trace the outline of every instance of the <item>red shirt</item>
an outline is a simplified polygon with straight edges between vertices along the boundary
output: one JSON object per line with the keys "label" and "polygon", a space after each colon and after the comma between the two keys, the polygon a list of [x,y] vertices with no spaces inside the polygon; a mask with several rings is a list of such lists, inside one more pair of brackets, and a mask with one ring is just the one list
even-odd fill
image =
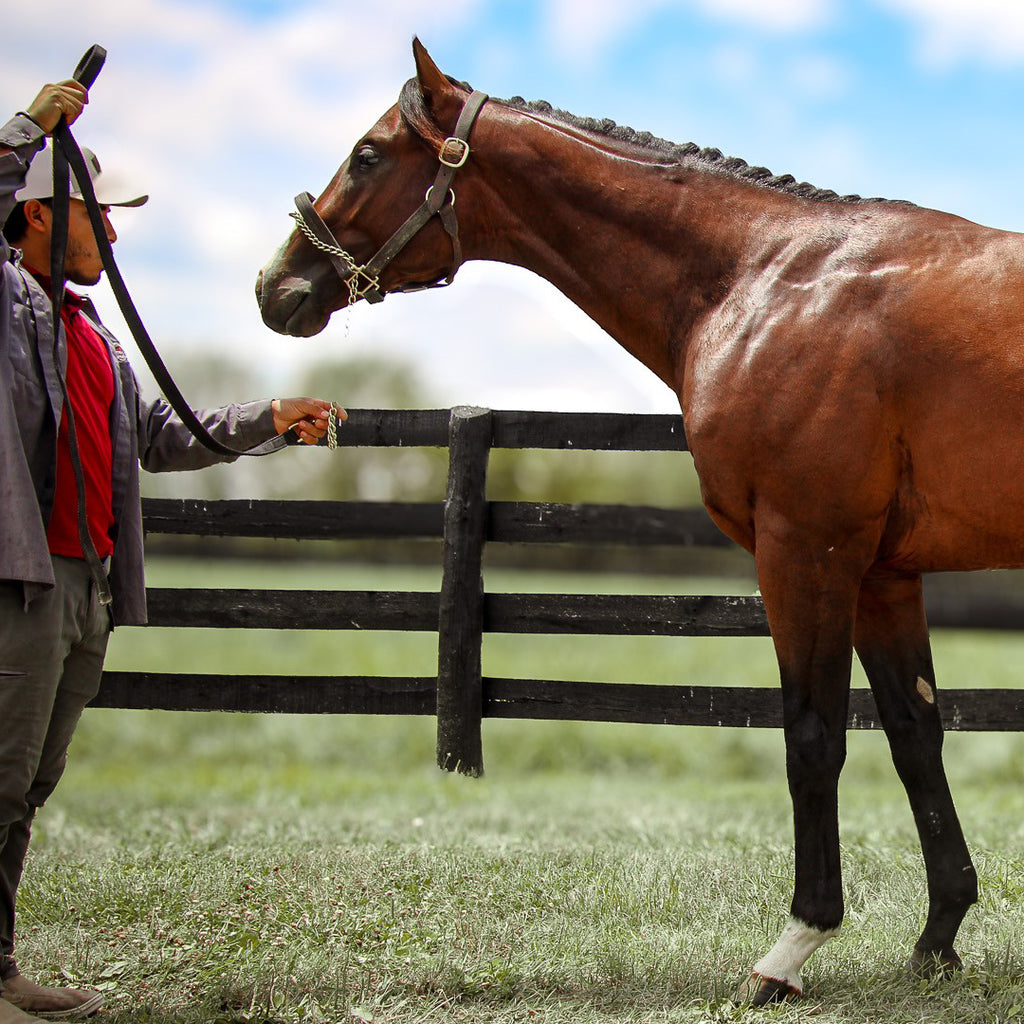
{"label": "red shirt", "polygon": [[[98,557],[105,558],[113,553],[112,446],[110,427],[111,408],[115,395],[113,371],[107,346],[81,311],[85,299],[66,290],[62,312],[68,354],[66,384],[73,415],[85,486],[85,502],[89,531]],[[58,432],[56,478],[53,508],[47,531],[50,554],[80,558],[84,557],[78,529],[76,487],[71,459],[67,416],[62,416]],[[50,282],[37,274],[46,289]]]}

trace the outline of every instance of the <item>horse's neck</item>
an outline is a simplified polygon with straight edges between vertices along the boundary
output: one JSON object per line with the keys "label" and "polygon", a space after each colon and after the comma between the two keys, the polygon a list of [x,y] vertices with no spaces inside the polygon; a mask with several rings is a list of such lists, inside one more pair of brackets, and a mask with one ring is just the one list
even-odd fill
{"label": "horse's neck", "polygon": [[674,389],[681,387],[682,351],[694,324],[723,297],[748,244],[751,203],[758,200],[751,187],[722,175],[650,162],[641,151],[633,158],[580,138],[578,133],[524,117],[513,130],[519,139],[510,154],[508,126],[501,134],[504,152],[492,162],[485,161],[490,208],[485,225],[467,255],[521,265],[547,279]]}

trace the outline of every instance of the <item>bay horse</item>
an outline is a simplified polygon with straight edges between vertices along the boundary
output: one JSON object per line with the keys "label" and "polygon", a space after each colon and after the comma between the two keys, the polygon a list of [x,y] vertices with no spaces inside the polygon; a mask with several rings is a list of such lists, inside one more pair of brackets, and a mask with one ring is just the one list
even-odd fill
{"label": "bay horse", "polygon": [[758,1005],[801,994],[803,964],[840,926],[843,916],[837,789],[844,760],[852,655],[860,656],[916,822],[927,875],[928,915],[908,966],[927,976],[960,968],[954,937],[977,894],[977,880],[941,761],[943,734],[922,594],[922,572],[1024,566],[1024,483],[1014,470],[1024,449],[1024,237],[907,203],[836,195],[692,145],[680,147],[603,122],[583,121],[543,104],[493,100],[443,75],[418,40],[413,43],[416,71],[396,103],[358,143],[319,198],[298,196],[298,226],[259,274],[256,291],[264,322],[279,333],[308,337],[322,331],[333,312],[360,299],[450,282],[461,261],[484,259],[526,267],[551,282],[676,392],[707,510],[722,532],[752,553],[780,669],[788,780],[794,817],[795,883],[789,919],[774,946],[754,966],[738,997]]}

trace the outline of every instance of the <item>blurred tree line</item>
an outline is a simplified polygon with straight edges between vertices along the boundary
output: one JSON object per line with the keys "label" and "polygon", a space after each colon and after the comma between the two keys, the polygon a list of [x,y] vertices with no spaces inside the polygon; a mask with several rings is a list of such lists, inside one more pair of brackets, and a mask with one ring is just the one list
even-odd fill
{"label": "blurred tree line", "polygon": [[[155,497],[310,499],[420,502],[444,500],[447,475],[447,449],[414,448],[374,449],[345,447],[343,425],[337,450],[311,449],[252,459],[185,474],[143,474],[143,493]],[[580,502],[686,507],[700,504],[699,487],[689,454],[534,450],[493,450],[489,459],[488,494],[494,500],[524,500],[575,503]],[[324,360],[307,368],[285,392],[333,399],[348,408],[381,409],[437,408],[411,365],[369,356]],[[218,354],[175,359],[172,371],[192,407],[201,408],[268,394],[254,368]],[[154,388],[144,381],[144,391],[151,396]]]}
{"label": "blurred tree line", "polygon": [[[152,497],[215,499],[284,499],[416,502],[443,502],[447,484],[447,448],[345,448],[342,425],[338,450],[308,447],[188,473],[143,475],[143,494]],[[644,505],[671,508],[700,505],[699,486],[690,455],[682,452],[616,452],[494,449],[490,454],[487,492],[490,500]],[[411,365],[369,356],[327,359],[312,365],[293,381],[269,391],[256,368],[219,355],[175,359],[172,372],[193,407],[204,408],[261,396],[306,395],[335,400],[350,409],[439,409]],[[523,545],[489,545],[484,560],[489,564],[560,569],[750,577],[751,560],[738,550],[622,545]],[[232,538],[195,538],[154,535],[146,540],[150,553],[267,559],[308,557],[308,546],[298,549],[293,543]],[[439,540],[317,542],[319,558],[412,564],[439,564]],[[155,386],[141,374],[145,394],[155,394]]]}

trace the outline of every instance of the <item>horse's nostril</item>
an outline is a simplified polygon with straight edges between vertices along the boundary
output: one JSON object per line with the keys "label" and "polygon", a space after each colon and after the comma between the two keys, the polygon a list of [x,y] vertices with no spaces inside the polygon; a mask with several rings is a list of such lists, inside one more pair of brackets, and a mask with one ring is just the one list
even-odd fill
{"label": "horse's nostril", "polygon": [[262,271],[257,275],[256,292],[258,304],[264,321],[269,327],[282,333],[295,333],[294,329],[289,329],[290,323],[313,292],[311,283],[300,278],[288,276],[280,279]]}
{"label": "horse's nostril", "polygon": [[295,308],[302,304],[312,293],[312,283],[300,278],[289,278],[280,286],[279,291],[283,301]]}

